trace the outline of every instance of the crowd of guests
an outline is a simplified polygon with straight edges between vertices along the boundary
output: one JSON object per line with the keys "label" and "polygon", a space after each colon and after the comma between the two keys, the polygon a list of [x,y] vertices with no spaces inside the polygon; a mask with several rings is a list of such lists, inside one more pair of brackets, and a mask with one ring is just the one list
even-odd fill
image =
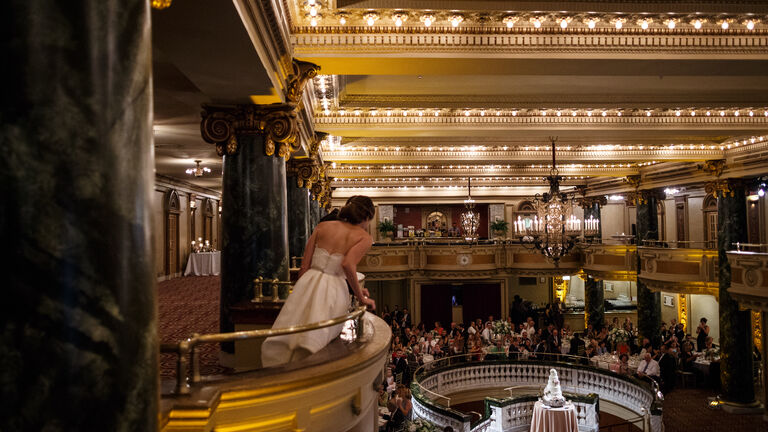
{"label": "crowd of guests", "polygon": [[[573,331],[563,320],[564,305],[558,301],[551,303],[541,312],[534,310],[515,295],[509,318],[498,321],[491,316],[466,323],[451,322],[445,327],[441,322],[413,324],[409,310],[396,305],[391,311],[385,305],[380,315],[392,329],[391,360],[387,381],[383,382],[382,393],[399,400],[411,400],[408,388],[414,372],[420,365],[448,356],[463,355],[470,360],[517,358],[558,360],[587,362],[592,357],[609,353],[619,356],[618,373],[656,381],[665,392],[674,388],[677,370],[700,375],[693,365],[698,356],[718,353],[718,347],[714,344],[706,318],[702,318],[693,336],[685,332],[683,324],[673,319],[668,325],[662,322],[660,334],[652,341],[647,338],[638,339],[637,329],[629,316],[622,322],[616,317],[599,329],[589,325],[585,330]],[[629,367],[629,358],[636,354],[641,359],[636,370]],[[405,390],[398,390],[397,384],[403,385]]]}

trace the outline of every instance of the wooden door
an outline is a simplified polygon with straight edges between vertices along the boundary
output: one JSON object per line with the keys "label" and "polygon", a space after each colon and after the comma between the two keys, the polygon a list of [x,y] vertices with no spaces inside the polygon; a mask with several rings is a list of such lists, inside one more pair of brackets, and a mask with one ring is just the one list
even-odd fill
{"label": "wooden door", "polygon": [[706,224],[706,233],[707,247],[713,249],[718,247],[718,217],[717,212],[705,212]]}
{"label": "wooden door", "polygon": [[747,217],[748,239],[748,243],[757,244],[761,243],[760,234],[760,207],[758,201],[747,201]]}
{"label": "wooden door", "polygon": [[676,204],[676,223],[677,241],[682,242],[686,240],[686,224],[685,209],[685,205],[681,203]]}
{"label": "wooden door", "polygon": [[172,275],[179,272],[178,245],[178,219],[179,215],[174,213],[167,213],[166,234],[166,275]]}

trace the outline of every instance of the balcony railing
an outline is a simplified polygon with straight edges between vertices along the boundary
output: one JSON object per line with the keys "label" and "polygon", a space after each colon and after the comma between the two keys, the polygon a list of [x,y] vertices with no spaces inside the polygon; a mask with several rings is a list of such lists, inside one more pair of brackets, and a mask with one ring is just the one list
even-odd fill
{"label": "balcony railing", "polygon": [[653,290],[686,294],[705,294],[717,296],[719,287],[718,276],[718,250],[710,248],[709,242],[678,242],[646,241],[644,246],[637,248],[640,259],[640,272],[639,277],[647,286]]}
{"label": "balcony railing", "polygon": [[458,431],[475,432],[485,428],[492,430],[526,430],[530,426],[534,403],[538,398],[539,390],[531,394],[500,399],[485,398],[486,415],[473,423],[471,417],[450,407],[450,395],[468,391],[531,388],[538,390],[544,387],[551,367],[557,369],[563,390],[576,407],[579,429],[583,431],[598,431],[598,398],[628,409],[632,414],[626,418],[636,420],[635,424],[643,430],[662,431],[661,406],[662,398],[655,383],[650,383],[581,364],[586,358],[552,354],[545,359],[530,360],[519,354],[510,360],[475,361],[472,354],[441,359],[423,366],[416,371],[411,386],[414,397],[414,413],[442,427],[449,426]]}
{"label": "balcony railing", "polygon": [[[740,302],[742,307],[758,310],[768,311],[768,253],[743,250],[745,245],[739,243],[738,250],[726,252],[731,271],[731,285],[728,289],[729,293]],[[768,245],[760,244],[747,244],[746,246],[754,250],[768,250]]]}

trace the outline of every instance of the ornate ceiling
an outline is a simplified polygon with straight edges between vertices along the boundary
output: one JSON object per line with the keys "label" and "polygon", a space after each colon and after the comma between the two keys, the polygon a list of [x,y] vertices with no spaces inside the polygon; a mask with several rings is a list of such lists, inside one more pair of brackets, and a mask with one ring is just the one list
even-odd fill
{"label": "ornate ceiling", "polygon": [[[702,167],[705,161],[726,159],[724,177],[766,174],[768,159],[768,3],[757,1],[664,2],[656,1],[539,1],[535,2],[463,1],[234,0],[241,27],[224,31],[251,38],[252,47],[220,51],[216,55],[235,65],[246,56],[260,58],[263,72],[241,95],[256,102],[281,93],[276,79],[280,68],[263,49],[264,32],[256,23],[259,10],[283,36],[292,57],[321,65],[321,75],[312,81],[305,102],[306,120],[315,130],[330,133],[322,148],[338,201],[357,193],[370,194],[381,202],[418,201],[460,201],[466,194],[466,178],[471,176],[478,189],[472,193],[485,200],[528,195],[544,189],[542,177],[549,174],[551,163],[548,137],[557,136],[558,165],[569,186],[588,185],[590,194],[617,193],[632,188],[623,178],[640,174],[644,187],[698,184],[712,178]],[[159,22],[178,33],[178,22]],[[189,0],[185,8],[204,7],[199,1]],[[202,99],[211,99],[216,90],[205,89]],[[168,11],[183,5],[179,0]]]}

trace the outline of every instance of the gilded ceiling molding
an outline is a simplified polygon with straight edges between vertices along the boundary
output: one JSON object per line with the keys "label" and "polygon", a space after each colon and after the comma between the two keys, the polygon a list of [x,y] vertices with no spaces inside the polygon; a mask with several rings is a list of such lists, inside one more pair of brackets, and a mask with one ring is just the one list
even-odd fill
{"label": "gilded ceiling molding", "polygon": [[698,166],[699,169],[712,176],[719,177],[723,172],[726,168],[726,163],[725,159],[720,159],[718,160],[706,160],[703,164]]}
{"label": "gilded ceiling molding", "polygon": [[266,105],[240,105],[233,107],[219,107],[208,105],[203,106],[201,126],[201,135],[205,141],[216,145],[217,152],[220,156],[237,154],[239,145],[238,136],[262,134],[265,138],[264,153],[268,156],[277,155],[288,160],[292,152],[298,151],[301,147],[299,140],[299,112],[303,88],[306,82],[317,74],[320,67],[311,63],[293,60],[294,74],[289,76],[287,98],[289,103]]}
{"label": "gilded ceiling molding", "polygon": [[705,192],[719,198],[728,196],[732,198],[735,194],[735,191],[741,188],[744,188],[744,182],[740,179],[719,179],[705,183]]}

